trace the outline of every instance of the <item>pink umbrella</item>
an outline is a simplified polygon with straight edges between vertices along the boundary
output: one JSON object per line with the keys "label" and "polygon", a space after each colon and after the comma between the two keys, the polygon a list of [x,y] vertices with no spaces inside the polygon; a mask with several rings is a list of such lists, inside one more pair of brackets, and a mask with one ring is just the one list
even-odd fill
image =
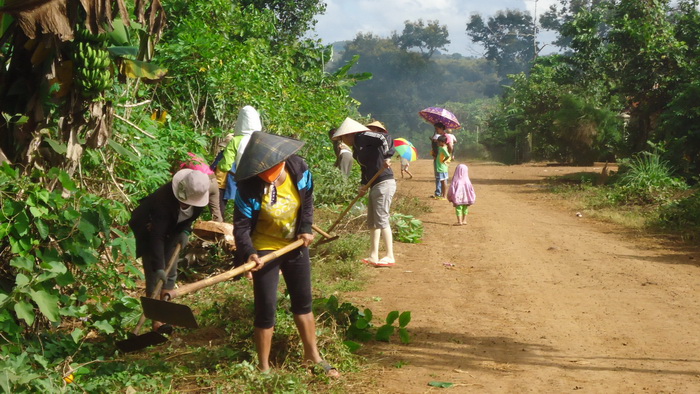
{"label": "pink umbrella", "polygon": [[444,124],[446,128],[451,129],[456,129],[462,127],[454,114],[447,110],[439,107],[429,107],[419,112],[419,115],[423,118],[429,123],[434,124],[439,122]]}

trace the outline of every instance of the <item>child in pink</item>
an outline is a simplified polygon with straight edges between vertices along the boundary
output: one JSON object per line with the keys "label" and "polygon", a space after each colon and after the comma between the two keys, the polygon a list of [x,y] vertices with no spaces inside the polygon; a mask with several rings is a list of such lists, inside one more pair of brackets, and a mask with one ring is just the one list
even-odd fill
{"label": "child in pink", "polygon": [[468,167],[464,164],[460,164],[456,168],[449,188],[447,192],[447,197],[448,201],[452,202],[455,209],[458,222],[454,225],[465,225],[469,206],[475,203],[476,198],[474,189],[468,175]]}

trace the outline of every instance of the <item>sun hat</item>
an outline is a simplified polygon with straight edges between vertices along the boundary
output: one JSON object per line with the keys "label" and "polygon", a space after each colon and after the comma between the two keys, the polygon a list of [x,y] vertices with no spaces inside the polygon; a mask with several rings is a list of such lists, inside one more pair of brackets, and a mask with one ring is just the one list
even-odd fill
{"label": "sun hat", "polygon": [[338,140],[341,136],[349,134],[370,131],[367,127],[356,121],[348,117],[346,118],[336,131],[333,136],[333,140]]}
{"label": "sun hat", "polygon": [[385,126],[379,121],[374,121],[366,125],[366,127],[371,129],[373,127],[379,128],[382,132],[386,133],[388,132]]}
{"label": "sun hat", "polygon": [[260,131],[256,131],[252,135],[245,151],[242,156],[235,175],[235,181],[241,181],[253,177],[271,168],[285,160],[304,146],[304,142],[294,139],[271,134]]}
{"label": "sun hat", "polygon": [[172,183],[173,193],[180,202],[197,207],[203,207],[207,205],[209,201],[210,178],[202,172],[190,169],[181,169],[173,177]]}

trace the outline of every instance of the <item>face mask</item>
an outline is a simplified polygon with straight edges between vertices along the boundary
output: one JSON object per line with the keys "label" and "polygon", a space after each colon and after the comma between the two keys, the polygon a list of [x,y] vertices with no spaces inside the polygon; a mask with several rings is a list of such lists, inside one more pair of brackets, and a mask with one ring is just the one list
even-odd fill
{"label": "face mask", "polygon": [[261,179],[267,183],[272,183],[276,181],[279,177],[285,165],[285,162],[282,162],[259,174],[258,175]]}

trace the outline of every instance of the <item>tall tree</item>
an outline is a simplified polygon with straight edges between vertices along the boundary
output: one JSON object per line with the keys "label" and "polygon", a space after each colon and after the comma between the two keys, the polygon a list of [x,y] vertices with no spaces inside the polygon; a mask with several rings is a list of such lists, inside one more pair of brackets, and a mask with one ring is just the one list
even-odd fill
{"label": "tall tree", "polygon": [[403,32],[400,36],[394,34],[394,39],[400,48],[406,50],[414,48],[418,48],[426,59],[430,59],[437,49],[445,50],[446,45],[450,44],[449,35],[446,24],[441,26],[437,20],[429,21],[425,24],[421,18],[417,21],[413,22],[406,20]]}
{"label": "tall tree", "polygon": [[611,24],[612,28],[609,35],[608,53],[610,54],[610,75],[620,83],[616,91],[627,99],[632,121],[630,125],[631,139],[630,144],[633,151],[643,150],[653,134],[659,116],[671,98],[672,91],[677,84],[684,58],[685,43],[676,39],[674,29],[667,16],[669,12],[669,0],[621,0],[615,11]]}
{"label": "tall tree", "polygon": [[535,27],[532,16],[527,12],[516,10],[498,11],[495,16],[491,17],[485,22],[480,14],[472,15],[466,29],[468,35],[474,42],[483,46],[485,50],[485,58],[495,62],[498,75],[504,79],[510,74],[515,74],[528,71],[534,58],[536,57],[537,45],[535,34]]}
{"label": "tall tree", "polygon": [[259,9],[266,9],[272,11],[276,17],[275,27],[277,31],[275,40],[287,42],[290,40],[295,40],[301,37],[316,24],[315,16],[324,13],[326,9],[326,4],[321,0],[239,0],[238,3],[243,7],[251,5]]}
{"label": "tall tree", "polygon": [[539,20],[542,28],[557,32],[557,38],[553,43],[563,50],[570,50],[573,36],[564,31],[564,27],[572,22],[580,12],[590,12],[594,9],[599,8],[598,6],[608,2],[610,0],[559,0],[559,4],[552,4],[547,12],[543,13]]}

